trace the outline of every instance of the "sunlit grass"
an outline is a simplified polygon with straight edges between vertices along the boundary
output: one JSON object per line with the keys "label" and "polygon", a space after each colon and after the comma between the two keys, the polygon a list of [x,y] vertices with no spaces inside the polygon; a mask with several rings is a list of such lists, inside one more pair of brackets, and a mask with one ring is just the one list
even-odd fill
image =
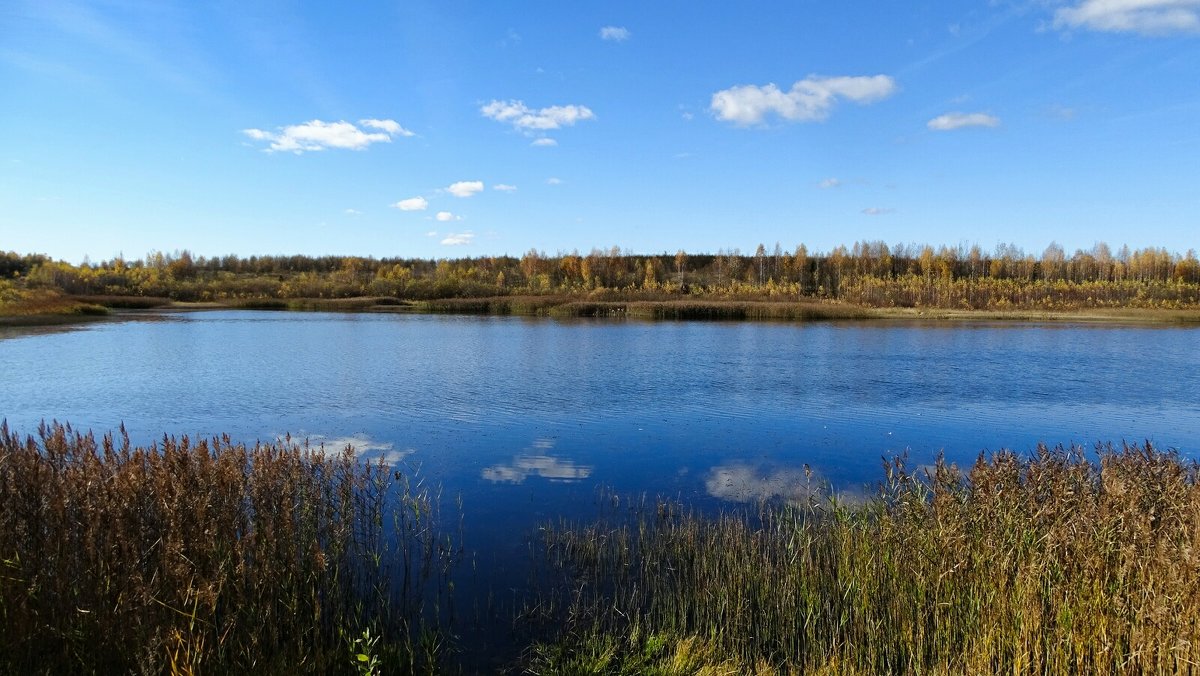
{"label": "sunlit grass", "polygon": [[21,288],[5,280],[0,279],[0,317],[21,318],[86,316],[107,314],[106,308],[96,302],[73,299],[55,290],[47,289],[27,289]]}
{"label": "sunlit grass", "polygon": [[[603,499],[603,513],[591,523],[560,523],[539,532],[530,576],[539,590],[516,619],[516,642],[528,646],[516,670],[539,674],[1179,673],[1193,671],[1200,659],[1200,494],[1197,464],[1147,445],[1104,446],[1095,453],[1042,447],[1030,458],[1002,452],[982,458],[966,473],[944,463],[910,474],[898,460],[888,463],[877,494],[860,502],[841,501],[812,479],[798,478],[797,501],[716,514],[695,511],[674,501]],[[166,438],[152,447],[133,447],[125,438],[96,439],[53,424],[24,439],[0,424],[0,673],[353,673],[362,666],[385,673],[453,671],[454,570],[464,550],[440,518],[439,500],[411,470],[361,462],[350,450],[316,449],[286,441],[247,447],[223,438],[199,441]]]}
{"label": "sunlit grass", "polygon": [[[898,462],[890,465],[878,496],[860,505],[841,504],[817,493],[802,506],[763,505],[760,509],[708,518],[670,502],[642,503],[593,524],[558,526],[547,531],[543,543],[549,573],[563,576],[532,605],[525,619],[565,628],[557,639],[536,644],[526,660],[533,673],[727,673],[829,673],[1180,673],[1195,670],[1200,654],[1200,503],[1196,465],[1148,446],[1106,447],[1092,460],[1079,449],[1041,449],[1030,459],[1004,452],[981,459],[967,474],[941,463],[927,476],[907,474]],[[702,666],[673,668],[680,650],[699,655]]]}
{"label": "sunlit grass", "polygon": [[409,472],[358,461],[350,449],[318,449],[285,441],[248,447],[224,438],[197,441],[168,438],[151,447],[132,447],[127,438],[97,440],[59,425],[43,426],[37,437],[21,437],[0,426],[0,673],[337,673],[354,671],[353,647],[364,635],[380,637],[374,656],[385,669],[404,672],[435,669],[444,655],[452,607],[450,574],[461,554],[461,546],[439,529],[439,499]]}

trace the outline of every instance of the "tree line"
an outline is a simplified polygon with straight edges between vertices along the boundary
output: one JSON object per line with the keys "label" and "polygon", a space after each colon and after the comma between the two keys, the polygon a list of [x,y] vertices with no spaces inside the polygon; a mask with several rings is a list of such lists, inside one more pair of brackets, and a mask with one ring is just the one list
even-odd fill
{"label": "tree line", "polygon": [[521,256],[487,256],[440,259],[344,256],[197,256],[187,251],[151,252],[139,260],[116,259],[75,265],[38,254],[0,253],[0,280],[29,289],[56,289],[70,295],[151,296],[183,301],[216,301],[259,298],[344,298],[370,296],[415,300],[450,298],[556,294],[637,298],[684,296],[747,299],[832,299],[873,307],[956,307],[978,309],[1084,307],[1184,307],[1200,304],[1200,263],[1193,249],[1182,255],[1157,247],[1113,250],[1104,242],[1069,254],[1054,242],[1037,255],[1004,243],[987,253],[977,245],[952,247],[863,241],[824,252],[810,251],[803,243],[791,250],[759,244],[752,254],[735,249],[706,253],[637,254],[618,248],[548,255],[532,249]]}

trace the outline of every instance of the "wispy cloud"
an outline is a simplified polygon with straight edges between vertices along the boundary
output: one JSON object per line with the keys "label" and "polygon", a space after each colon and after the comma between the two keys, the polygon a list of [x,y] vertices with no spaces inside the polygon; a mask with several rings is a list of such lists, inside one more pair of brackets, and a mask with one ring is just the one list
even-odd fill
{"label": "wispy cloud", "polygon": [[1053,23],[1055,28],[1064,29],[1080,28],[1106,32],[1129,32],[1152,36],[1179,33],[1200,32],[1200,0],[1083,0],[1075,5],[1058,9],[1055,13]]}
{"label": "wispy cloud", "polygon": [[823,189],[830,189],[838,187],[842,184],[841,180],[835,177],[831,177],[822,180],[818,183],[819,187]]}
{"label": "wispy cloud", "polygon": [[398,201],[390,206],[403,211],[418,211],[425,210],[428,206],[428,202],[424,197],[418,196]]}
{"label": "wispy cloud", "polygon": [[435,219],[440,222],[448,222],[456,220],[461,220],[461,216],[455,216],[452,212],[446,211],[440,211],[435,214]]}
{"label": "wispy cloud", "polygon": [[494,100],[480,108],[481,115],[497,121],[510,124],[515,128],[522,131],[543,131],[570,127],[581,121],[594,119],[595,115],[588,107],[580,105],[559,105],[536,109],[526,106],[522,101],[516,100],[503,101]]}
{"label": "wispy cloud", "polygon": [[891,214],[895,212],[895,209],[891,208],[872,207],[863,209],[861,213],[870,216],[878,216]]}
{"label": "wispy cloud", "polygon": [[347,215],[355,216],[362,215],[363,212],[352,208],[348,208],[343,211]]}
{"label": "wispy cloud", "polygon": [[405,129],[393,120],[366,119],[358,121],[361,127],[345,121],[329,122],[318,120],[277,128],[274,132],[258,129],[244,129],[241,133],[254,140],[268,143],[265,152],[292,152],[298,154],[308,151],[319,151],[329,149],[341,149],[362,150],[375,143],[389,142],[396,136],[414,136],[412,132]]}
{"label": "wispy cloud", "polygon": [[517,190],[517,187],[515,185],[503,184],[497,184],[493,186],[493,190],[505,192],[512,192]]}
{"label": "wispy cloud", "polygon": [[813,75],[792,85],[791,89],[785,93],[772,83],[764,86],[752,85],[740,85],[716,92],[712,97],[710,109],[718,119],[742,126],[761,124],[772,114],[792,123],[826,120],[838,101],[843,99],[864,105],[884,99],[895,93],[898,88],[893,78],[885,75],[825,77]]}
{"label": "wispy cloud", "polygon": [[481,181],[459,181],[448,186],[445,190],[452,195],[459,198],[467,198],[484,190],[484,183]]}
{"label": "wispy cloud", "polygon": [[1061,104],[1053,104],[1046,110],[1050,116],[1063,121],[1070,121],[1076,119],[1078,112],[1075,108],[1065,106]]}
{"label": "wispy cloud", "polygon": [[475,237],[474,233],[468,232],[463,233],[450,233],[441,241],[441,245],[454,246],[468,245],[472,243]]}
{"label": "wispy cloud", "polygon": [[546,179],[546,184],[551,185],[560,185],[564,183],[562,179],[555,177],[551,177]]}
{"label": "wispy cloud", "polygon": [[1000,122],[999,118],[985,113],[973,113],[951,112],[932,119],[926,124],[929,129],[937,131],[948,131],[966,128],[977,127],[993,128],[999,126]]}
{"label": "wispy cloud", "polygon": [[630,31],[625,27],[611,26],[603,26],[599,32],[599,36],[602,40],[618,42],[623,42],[628,40],[632,35]]}
{"label": "wispy cloud", "polygon": [[547,138],[539,138],[533,141],[530,145],[536,147],[551,147],[559,145],[556,140],[552,138]]}

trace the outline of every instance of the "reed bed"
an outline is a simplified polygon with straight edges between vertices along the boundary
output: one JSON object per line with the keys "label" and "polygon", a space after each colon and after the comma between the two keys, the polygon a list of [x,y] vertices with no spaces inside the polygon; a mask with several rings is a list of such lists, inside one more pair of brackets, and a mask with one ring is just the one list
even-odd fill
{"label": "reed bed", "polygon": [[98,439],[60,424],[42,425],[37,436],[21,438],[3,423],[0,434],[0,673],[359,673],[359,667],[402,673],[434,670],[447,654],[447,627],[453,622],[452,571],[461,555],[461,544],[440,527],[440,496],[426,488],[412,472],[360,461],[351,449],[328,450],[286,440],[247,447],[225,437],[196,441],[166,437],[150,447],[133,447],[125,434]]}
{"label": "reed bed", "polygon": [[557,640],[534,644],[525,658],[527,673],[656,673],[660,674],[779,673],[859,674],[1190,673],[1200,669],[1200,499],[1196,464],[1148,445],[1099,446],[1094,456],[1079,448],[1041,448],[1027,458],[1006,451],[981,457],[967,473],[941,461],[929,471],[909,473],[900,461],[889,462],[877,495],[860,504],[846,504],[813,487],[803,504],[765,505],[708,518],[668,501],[612,510],[597,523],[548,527],[539,549],[551,580],[522,618],[523,623],[563,628]]}

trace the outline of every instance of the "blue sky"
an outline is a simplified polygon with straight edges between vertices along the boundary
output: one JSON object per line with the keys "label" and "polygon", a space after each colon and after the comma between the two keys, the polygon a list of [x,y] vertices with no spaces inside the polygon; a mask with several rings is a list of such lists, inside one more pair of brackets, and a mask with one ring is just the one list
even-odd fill
{"label": "blue sky", "polygon": [[44,253],[74,261],[187,249],[201,255],[286,253],[445,257],[619,247],[641,253],[806,245],[820,251],[861,239],[942,244],[1011,242],[1038,254],[1053,239],[1070,251],[1101,241],[1182,251],[1198,246],[1200,189],[1200,0],[1062,0],[896,3],[858,2],[748,2],[702,5],[679,2],[246,2],[9,0],[0,7],[0,249]]}

